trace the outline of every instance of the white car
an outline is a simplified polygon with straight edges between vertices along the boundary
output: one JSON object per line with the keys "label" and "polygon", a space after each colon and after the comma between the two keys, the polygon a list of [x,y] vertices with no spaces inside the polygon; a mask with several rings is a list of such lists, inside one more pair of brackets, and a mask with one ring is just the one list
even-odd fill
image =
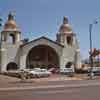
{"label": "white car", "polygon": [[50,72],[45,69],[35,68],[31,71],[29,71],[29,74],[34,77],[47,77],[51,75],[51,72]]}
{"label": "white car", "polygon": [[51,71],[50,73],[47,69],[42,69],[40,70],[41,76],[42,76],[46,77],[51,75]]}
{"label": "white car", "polygon": [[88,70],[88,72],[92,72],[91,71],[95,74],[100,74],[100,67],[95,67],[91,68],[91,66]]}
{"label": "white car", "polygon": [[60,73],[63,74],[71,76],[73,76],[75,71],[74,70],[73,68],[64,68],[60,70]]}

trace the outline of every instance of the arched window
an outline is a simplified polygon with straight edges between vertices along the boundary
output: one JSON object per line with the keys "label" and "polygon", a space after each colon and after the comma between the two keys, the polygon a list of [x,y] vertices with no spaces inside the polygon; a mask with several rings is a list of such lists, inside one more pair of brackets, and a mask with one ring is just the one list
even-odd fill
{"label": "arched window", "polygon": [[8,39],[8,43],[13,44],[15,44],[15,35],[14,34],[10,34]]}
{"label": "arched window", "polygon": [[68,45],[72,45],[73,39],[71,36],[67,36],[67,43]]}

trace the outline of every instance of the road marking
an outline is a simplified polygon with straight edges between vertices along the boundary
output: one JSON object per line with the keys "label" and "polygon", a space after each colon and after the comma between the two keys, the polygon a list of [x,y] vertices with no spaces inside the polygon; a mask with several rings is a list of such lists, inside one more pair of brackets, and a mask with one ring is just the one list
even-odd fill
{"label": "road marking", "polygon": [[53,89],[58,88],[65,88],[63,87],[68,88],[72,88],[76,87],[77,88],[81,87],[94,86],[100,86],[100,83],[98,82],[94,82],[96,83],[89,83],[85,84],[87,83],[83,84],[74,84],[60,85],[55,85],[41,86],[34,86],[36,87],[32,86],[27,86],[23,87],[25,86],[21,87],[10,87],[4,88],[0,88],[0,91],[4,91],[15,90],[31,90],[38,89],[42,89],[55,88]]}
{"label": "road marking", "polygon": [[71,93],[75,92],[75,93],[80,91],[78,90],[50,90],[48,91],[40,91],[36,92],[38,91],[34,92],[34,94],[51,94],[64,93]]}

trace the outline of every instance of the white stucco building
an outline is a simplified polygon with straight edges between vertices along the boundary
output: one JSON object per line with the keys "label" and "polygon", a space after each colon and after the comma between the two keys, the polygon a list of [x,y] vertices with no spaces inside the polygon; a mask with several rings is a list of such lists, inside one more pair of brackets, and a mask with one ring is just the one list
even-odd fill
{"label": "white stucco building", "polygon": [[73,64],[75,69],[80,69],[81,67],[80,49],[79,46],[76,36],[76,34],[74,34],[68,22],[68,18],[66,17],[64,17],[63,21],[56,36],[57,36],[56,41],[51,40],[46,37],[41,37],[31,41],[26,41],[21,39],[21,32],[18,28],[16,23],[14,19],[14,17],[11,13],[8,15],[8,19],[4,26],[3,30],[1,31],[1,35],[0,52],[0,70],[1,72],[9,70],[13,70],[29,68],[40,67],[55,67],[64,68],[69,66],[69,64]]}

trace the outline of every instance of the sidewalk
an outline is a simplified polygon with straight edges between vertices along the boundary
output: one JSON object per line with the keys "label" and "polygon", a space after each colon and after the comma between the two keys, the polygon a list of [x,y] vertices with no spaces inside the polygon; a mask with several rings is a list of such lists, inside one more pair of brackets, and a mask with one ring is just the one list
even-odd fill
{"label": "sidewalk", "polygon": [[[34,86],[39,86],[48,85],[48,83],[62,81],[77,80],[86,80],[90,78],[86,76],[88,75],[78,74],[77,74],[73,77],[68,77],[65,75],[51,75],[50,77],[46,78],[40,78],[26,79],[25,81],[21,81],[20,79],[13,77],[6,76],[4,75],[0,75],[0,88],[15,87],[20,87],[31,86],[36,87]],[[100,76],[98,76],[98,79],[100,79]],[[95,78],[96,80],[96,77]]]}

